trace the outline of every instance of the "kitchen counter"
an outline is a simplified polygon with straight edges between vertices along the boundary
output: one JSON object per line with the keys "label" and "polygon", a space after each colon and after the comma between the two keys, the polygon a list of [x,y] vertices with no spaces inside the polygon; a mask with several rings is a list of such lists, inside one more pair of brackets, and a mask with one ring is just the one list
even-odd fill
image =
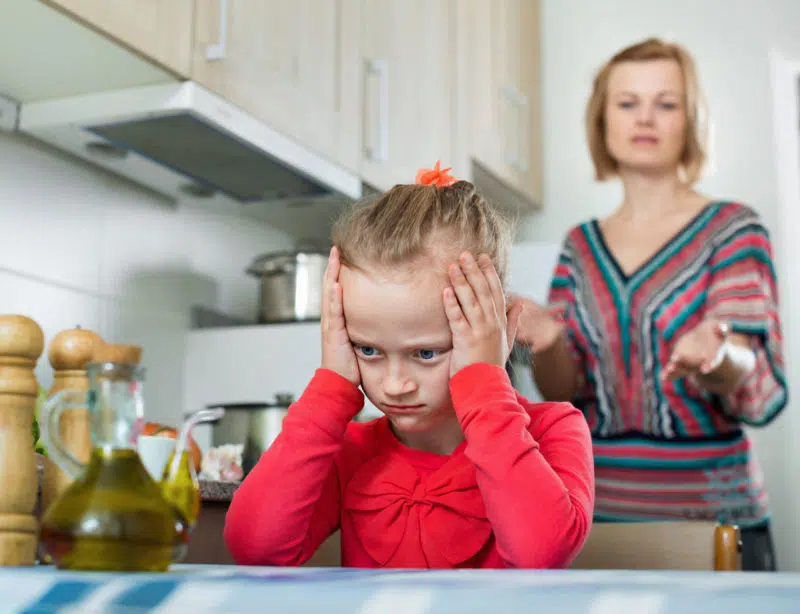
{"label": "kitchen counter", "polygon": [[371,614],[397,612],[405,614],[462,614],[466,612],[567,612],[571,614],[599,614],[625,612],[640,614],[741,614],[759,612],[794,614],[800,601],[800,574],[785,574],[700,572],[540,571],[480,570],[442,571],[262,568],[252,567],[176,565],[166,574],[85,573],[60,571],[50,567],[28,568],[0,568],[0,583],[4,612],[145,612],[201,614],[215,612],[291,612],[297,614],[314,612]]}
{"label": "kitchen counter", "polygon": [[214,481],[199,479],[201,499],[204,502],[230,502],[239,486],[241,482],[230,482]]}
{"label": "kitchen counter", "polygon": [[226,514],[234,493],[238,489],[239,483],[199,480],[200,486],[201,501],[200,514],[191,535],[185,562],[193,564],[234,564],[233,560],[228,552],[223,539],[223,532]]}
{"label": "kitchen counter", "polygon": [[[200,481],[202,503],[199,517],[191,536],[185,562],[192,564],[228,565],[234,563],[224,542],[223,533],[227,511],[234,493],[238,489],[239,483],[205,481]],[[309,562],[308,566],[321,567],[335,567],[340,565],[341,558],[339,533],[337,532],[324,542]]]}

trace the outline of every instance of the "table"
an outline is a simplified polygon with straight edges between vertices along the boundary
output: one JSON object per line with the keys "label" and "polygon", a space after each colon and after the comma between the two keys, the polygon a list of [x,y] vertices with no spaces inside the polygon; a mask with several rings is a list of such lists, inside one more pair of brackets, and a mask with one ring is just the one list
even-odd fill
{"label": "table", "polygon": [[166,574],[87,573],[58,571],[51,567],[0,568],[0,612],[105,614],[144,613],[246,613],[337,614],[478,614],[524,612],[567,614],[706,614],[797,613],[800,606],[800,574],[764,574],[748,573],[575,571],[569,570],[525,571],[510,570],[412,571],[389,570],[377,571],[334,568],[269,568],[222,566],[176,565]]}

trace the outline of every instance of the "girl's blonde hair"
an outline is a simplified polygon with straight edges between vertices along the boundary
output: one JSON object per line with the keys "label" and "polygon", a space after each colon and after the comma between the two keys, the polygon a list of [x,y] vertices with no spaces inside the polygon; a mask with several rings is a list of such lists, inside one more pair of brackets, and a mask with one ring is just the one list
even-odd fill
{"label": "girl's blonde hair", "polygon": [[508,254],[512,238],[512,225],[510,220],[489,204],[468,181],[458,181],[448,187],[415,184],[397,185],[372,202],[364,202],[354,206],[335,222],[332,234],[333,243],[339,248],[341,260],[344,265],[362,270],[369,267],[392,268],[399,266],[430,265],[437,266],[443,259],[457,257],[462,251],[469,250],[475,255],[486,253],[491,257],[502,283],[506,283],[508,272]]}
{"label": "girl's blonde hair", "polygon": [[665,42],[658,38],[649,38],[620,51],[604,64],[595,77],[591,94],[586,107],[585,119],[588,144],[595,171],[595,178],[601,181],[615,177],[618,171],[618,164],[608,150],[606,142],[606,122],[605,113],[610,72],[618,64],[624,62],[640,62],[656,60],[673,60],[678,63],[683,75],[687,121],[684,149],[679,160],[684,181],[690,186],[699,180],[707,160],[707,141],[706,104],[700,85],[694,61],[690,54],[680,45]]}

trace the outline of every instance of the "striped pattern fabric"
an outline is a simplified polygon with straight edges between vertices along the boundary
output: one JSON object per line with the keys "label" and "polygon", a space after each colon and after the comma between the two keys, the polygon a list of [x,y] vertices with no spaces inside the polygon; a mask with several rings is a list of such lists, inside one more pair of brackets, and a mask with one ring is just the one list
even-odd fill
{"label": "striped pattern fabric", "polygon": [[0,567],[0,612],[23,614],[269,614],[463,614],[467,612],[567,612],[571,614],[597,614],[609,612],[634,612],[638,614],[683,614],[691,611],[706,614],[749,614],[757,610],[774,614],[795,614],[800,596],[800,577],[796,574],[768,574],[751,581],[736,574],[696,572],[689,575],[680,572],[545,570],[388,570],[384,569],[219,567],[176,564],[169,573],[90,573],[59,571],[51,567],[27,568]]}
{"label": "striped pattern fabric", "polygon": [[[596,520],[628,520],[704,518],[755,526],[768,518],[768,505],[760,469],[741,424],[766,425],[784,408],[787,399],[776,281],[769,235],[756,213],[744,204],[716,201],[708,205],[637,270],[626,276],[606,244],[596,219],[570,230],[558,261],[550,289],[550,303],[558,308],[566,323],[571,353],[579,374],[575,405],[583,411],[592,430],[596,467]],[[723,398],[703,390],[689,377],[666,383],[659,378],[677,340],[708,317],[728,321],[733,331],[750,335],[757,360],[757,366],[732,395]]]}

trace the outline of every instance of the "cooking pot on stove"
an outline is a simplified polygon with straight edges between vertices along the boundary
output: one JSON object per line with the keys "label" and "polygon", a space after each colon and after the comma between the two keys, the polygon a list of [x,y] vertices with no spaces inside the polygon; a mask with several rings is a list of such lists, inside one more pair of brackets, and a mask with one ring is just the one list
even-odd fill
{"label": "cooking pot on stove", "polygon": [[263,323],[274,323],[317,320],[321,317],[322,291],[323,282],[329,251],[319,246],[314,248],[267,253],[256,258],[245,271],[260,280],[260,292],[258,322]]}
{"label": "cooking pot on stove", "polygon": [[245,476],[255,466],[264,451],[269,447],[280,432],[283,419],[287,413],[290,405],[294,400],[293,395],[286,393],[278,393],[273,402],[238,402],[209,405],[208,408],[225,408],[223,418],[211,423],[211,445],[215,447],[228,444],[244,444],[242,459],[242,468]]}

